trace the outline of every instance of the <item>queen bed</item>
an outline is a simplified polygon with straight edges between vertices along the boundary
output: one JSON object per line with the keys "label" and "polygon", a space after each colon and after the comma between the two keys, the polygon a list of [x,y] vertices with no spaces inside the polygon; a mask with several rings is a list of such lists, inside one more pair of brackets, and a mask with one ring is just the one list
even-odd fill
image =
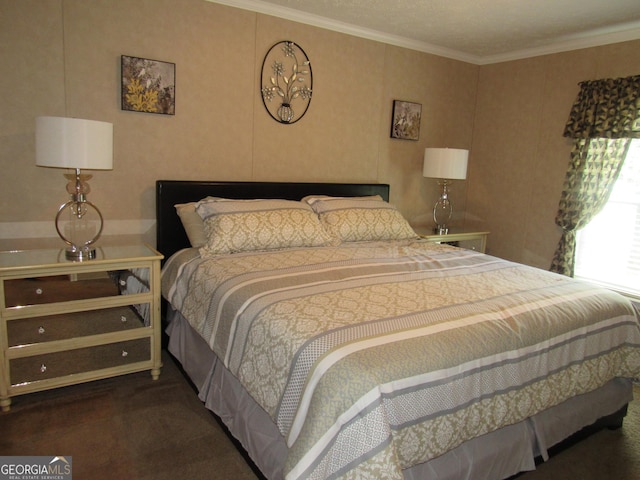
{"label": "queen bed", "polygon": [[157,249],[165,255],[162,282],[169,351],[179,360],[208,409],[218,415],[267,479],[317,478],[500,479],[535,468],[535,458],[547,459],[550,448],[586,427],[620,427],[633,392],[631,379],[640,377],[640,329],[638,315],[631,303],[615,293],[579,281],[468,250],[432,243],[418,237],[389,201],[389,185],[365,184],[157,181]]}

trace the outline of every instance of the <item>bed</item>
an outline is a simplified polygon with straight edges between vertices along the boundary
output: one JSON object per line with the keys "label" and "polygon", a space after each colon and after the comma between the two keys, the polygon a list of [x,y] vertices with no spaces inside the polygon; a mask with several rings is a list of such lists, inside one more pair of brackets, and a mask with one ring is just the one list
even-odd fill
{"label": "bed", "polygon": [[550,448],[589,426],[619,428],[633,394],[632,379],[640,377],[640,325],[632,303],[615,293],[561,276],[457,247],[430,243],[417,237],[389,202],[389,185],[255,182],[210,182],[169,180],[156,182],[157,249],[165,255],[162,282],[169,350],[182,365],[208,409],[217,414],[266,478],[359,478],[500,479],[535,468],[536,458],[547,459]]}

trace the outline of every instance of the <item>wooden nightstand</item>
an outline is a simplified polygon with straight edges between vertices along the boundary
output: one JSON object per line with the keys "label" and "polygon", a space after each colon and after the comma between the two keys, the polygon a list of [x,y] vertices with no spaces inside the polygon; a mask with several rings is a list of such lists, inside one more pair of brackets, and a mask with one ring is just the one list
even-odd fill
{"label": "wooden nightstand", "polygon": [[484,253],[486,249],[486,245],[487,237],[490,232],[486,231],[456,231],[443,235],[429,233],[421,229],[414,230],[423,238],[435,243],[449,243],[461,247],[477,251]]}
{"label": "wooden nightstand", "polygon": [[150,369],[152,379],[158,379],[161,367],[160,296],[160,262],[163,256],[148,245],[98,247],[96,259],[79,262],[65,260],[64,249],[0,252],[0,408],[8,412],[13,396]]}

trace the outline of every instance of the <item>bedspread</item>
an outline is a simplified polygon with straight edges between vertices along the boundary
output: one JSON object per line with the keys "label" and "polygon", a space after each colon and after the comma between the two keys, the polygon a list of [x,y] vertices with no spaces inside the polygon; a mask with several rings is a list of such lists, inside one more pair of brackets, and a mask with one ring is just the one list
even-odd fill
{"label": "bedspread", "polygon": [[621,296],[589,284],[472,251],[418,241],[343,244],[337,247],[308,248],[196,258],[182,266],[175,283],[164,293],[276,423],[290,448],[285,470],[287,478],[402,478],[401,470],[436,457],[470,439],[520,421],[576,395],[596,389],[615,377],[640,377],[640,327],[632,305]]}

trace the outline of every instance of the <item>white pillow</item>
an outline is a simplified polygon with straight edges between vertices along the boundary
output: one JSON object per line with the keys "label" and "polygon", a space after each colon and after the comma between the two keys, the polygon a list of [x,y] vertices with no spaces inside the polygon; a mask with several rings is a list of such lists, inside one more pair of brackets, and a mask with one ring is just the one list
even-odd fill
{"label": "white pillow", "polygon": [[[201,217],[197,213],[195,209],[199,202],[191,202],[183,204],[178,204],[174,205],[179,216],[188,238],[192,247],[198,248],[202,246],[206,243],[206,237],[204,231],[204,223]],[[200,201],[213,201],[217,200],[217,197],[207,197]]]}
{"label": "white pillow", "polygon": [[304,197],[301,201],[307,203],[313,207],[314,203],[320,200],[342,199],[355,200],[353,201],[364,200],[376,200],[383,201],[382,197],[379,195],[366,196],[354,197],[340,197],[325,195],[309,195]]}

